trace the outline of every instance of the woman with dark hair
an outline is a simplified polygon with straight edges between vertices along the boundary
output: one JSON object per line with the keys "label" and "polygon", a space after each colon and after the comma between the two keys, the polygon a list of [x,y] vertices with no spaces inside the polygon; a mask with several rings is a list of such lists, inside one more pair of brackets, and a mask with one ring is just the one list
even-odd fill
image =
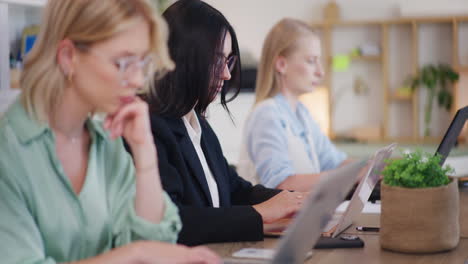
{"label": "woman with dark hair", "polygon": [[[305,194],[298,192],[292,192],[269,189],[259,185],[254,186],[240,177],[229,165],[224,157],[217,137],[205,118],[206,109],[220,92],[222,105],[228,111],[226,103],[234,99],[239,91],[240,71],[239,51],[235,32],[224,16],[214,8],[199,0],[180,0],[168,8],[163,15],[170,27],[169,46],[171,58],[176,62],[176,69],[157,82],[154,91],[145,98],[150,105],[151,124],[155,142],[157,147],[161,178],[164,189],[178,206],[183,225],[179,238],[180,243],[191,245],[213,242],[242,241],[254,241],[263,239],[263,233],[274,227],[271,223],[295,213],[299,209]],[[234,86],[236,90],[233,97],[226,99],[227,92]]]}

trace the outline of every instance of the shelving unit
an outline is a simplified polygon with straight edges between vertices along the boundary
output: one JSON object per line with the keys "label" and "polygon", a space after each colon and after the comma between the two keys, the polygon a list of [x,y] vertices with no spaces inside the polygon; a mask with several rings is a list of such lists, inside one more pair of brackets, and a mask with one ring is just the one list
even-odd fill
{"label": "shelving unit", "polygon": [[381,56],[357,56],[355,57],[351,57],[352,61],[366,61],[370,62],[375,61],[377,62],[382,60]]}
{"label": "shelving unit", "polygon": [[32,24],[37,24],[40,22],[41,8],[46,4],[46,0],[0,0],[0,35],[2,36],[0,39],[0,114],[6,107],[5,105],[11,102],[11,97],[18,93],[18,91],[13,91],[10,87],[10,77],[9,56],[11,50],[15,51],[19,48],[19,44],[23,28]]}
{"label": "shelving unit", "polygon": [[[337,136],[333,121],[335,106],[333,92],[338,73],[333,73],[332,59],[335,54],[334,45],[334,34],[344,28],[350,28],[369,31],[378,28],[380,39],[381,54],[377,56],[352,57],[351,62],[371,65],[369,69],[374,71],[379,67],[380,82],[379,87],[371,87],[371,89],[381,89],[380,98],[374,99],[382,102],[380,108],[374,111],[380,111],[382,133],[380,141],[431,142],[440,140],[438,134],[431,137],[422,137],[421,100],[425,98],[418,89],[409,97],[403,97],[396,94],[392,67],[391,60],[400,55],[392,53],[390,45],[394,38],[390,31],[396,28],[402,28],[402,32],[407,32],[409,42],[407,56],[403,56],[407,61],[405,74],[409,76],[418,73],[418,69],[424,64],[423,60],[427,60],[427,56],[420,54],[422,51],[420,35],[426,28],[432,25],[443,27],[447,26],[450,30],[452,44],[449,50],[450,56],[443,60],[449,62],[456,70],[468,72],[468,63],[465,65],[460,63],[460,24],[464,23],[468,29],[468,16],[461,17],[418,17],[383,20],[355,21],[327,21],[310,24],[322,34],[324,56],[329,59],[325,60],[326,76],[323,84],[328,88],[330,122],[329,127],[329,136],[333,138]],[[394,108],[405,109],[405,116],[411,117],[411,128],[406,135],[394,135],[390,133],[396,129],[391,124],[395,119]],[[451,111],[452,116],[460,106],[455,101]],[[458,97],[458,88],[456,84],[453,90],[454,98]],[[433,108],[438,108],[436,102]],[[354,63],[349,68],[355,67]],[[355,48],[350,45],[349,49]]]}
{"label": "shelving unit", "polygon": [[390,96],[390,100],[393,101],[400,101],[404,102],[408,101],[412,101],[413,97],[414,96],[403,96],[395,94],[393,94]]}

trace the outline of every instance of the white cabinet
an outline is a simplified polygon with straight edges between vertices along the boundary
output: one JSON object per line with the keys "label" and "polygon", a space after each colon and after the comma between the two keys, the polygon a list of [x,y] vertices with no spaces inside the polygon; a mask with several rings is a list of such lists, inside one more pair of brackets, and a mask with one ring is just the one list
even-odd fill
{"label": "white cabinet", "polygon": [[10,88],[10,76],[9,57],[10,53],[16,56],[20,47],[22,32],[25,27],[34,24],[39,24],[43,7],[47,0],[0,0],[0,113],[5,110],[6,106],[19,92]]}
{"label": "white cabinet", "polygon": [[0,3],[12,4],[26,6],[33,6],[40,7],[45,5],[46,1],[47,0],[0,0]]}

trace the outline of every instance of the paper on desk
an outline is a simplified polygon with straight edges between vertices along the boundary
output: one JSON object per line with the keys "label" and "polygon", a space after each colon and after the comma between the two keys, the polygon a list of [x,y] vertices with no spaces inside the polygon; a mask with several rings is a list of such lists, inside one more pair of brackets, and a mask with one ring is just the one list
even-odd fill
{"label": "paper on desk", "polygon": [[270,249],[252,248],[244,248],[240,250],[235,252],[234,252],[232,256],[238,258],[245,258],[264,259],[271,259],[274,257],[275,251],[274,249]]}
{"label": "paper on desk", "polygon": [[[381,205],[380,202],[372,203],[367,201],[363,209],[362,213],[369,213],[380,214],[381,209]],[[347,208],[349,204],[349,201],[345,201],[339,205],[335,211],[338,213],[343,213]]]}
{"label": "paper on desk", "polygon": [[449,165],[455,170],[455,174],[450,176],[457,177],[464,177],[468,176],[468,166],[466,165],[468,162],[468,156],[457,156],[455,157],[448,157],[445,162],[444,166]]}

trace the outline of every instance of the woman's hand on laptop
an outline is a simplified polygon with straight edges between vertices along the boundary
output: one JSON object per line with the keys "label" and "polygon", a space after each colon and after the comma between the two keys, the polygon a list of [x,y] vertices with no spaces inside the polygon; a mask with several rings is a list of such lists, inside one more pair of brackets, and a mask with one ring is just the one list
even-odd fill
{"label": "woman's hand on laptop", "polygon": [[304,200],[307,197],[308,193],[298,192],[283,191],[268,200],[264,202],[259,204],[253,205],[253,207],[262,217],[264,224],[269,224],[284,218],[292,217],[301,207]]}

